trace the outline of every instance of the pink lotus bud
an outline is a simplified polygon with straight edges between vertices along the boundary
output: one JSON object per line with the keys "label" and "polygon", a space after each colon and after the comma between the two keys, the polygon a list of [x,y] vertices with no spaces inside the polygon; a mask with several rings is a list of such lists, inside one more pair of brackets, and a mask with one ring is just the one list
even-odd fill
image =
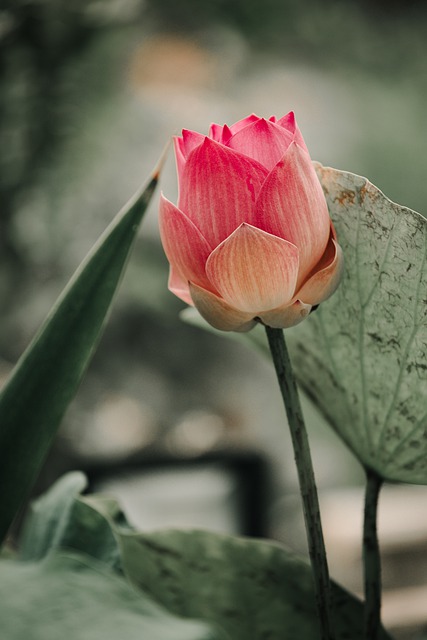
{"label": "pink lotus bud", "polygon": [[229,127],[212,124],[209,136],[186,130],[174,140],[179,183],[178,207],[162,196],[160,204],[160,232],[165,252],[170,263],[169,289],[187,303],[195,306],[203,317],[216,328],[227,331],[249,331],[257,321],[276,328],[285,328],[298,324],[317,305],[332,295],[340,281],[343,260],[324,195],[292,112],[277,121],[273,116],[268,120],[252,115]]}

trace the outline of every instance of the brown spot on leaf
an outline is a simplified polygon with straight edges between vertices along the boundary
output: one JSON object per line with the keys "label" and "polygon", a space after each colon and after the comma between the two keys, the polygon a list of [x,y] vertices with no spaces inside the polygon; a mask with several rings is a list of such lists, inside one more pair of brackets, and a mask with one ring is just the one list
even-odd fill
{"label": "brown spot on leaf", "polygon": [[336,197],[333,202],[337,202],[342,206],[349,204],[354,206],[356,195],[355,191],[348,189],[343,189]]}

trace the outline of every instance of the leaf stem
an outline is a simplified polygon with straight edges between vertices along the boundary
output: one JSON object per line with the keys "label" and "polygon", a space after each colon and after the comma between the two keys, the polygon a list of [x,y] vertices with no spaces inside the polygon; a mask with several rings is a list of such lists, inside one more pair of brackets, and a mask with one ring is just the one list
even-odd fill
{"label": "leaf stem", "polygon": [[383,479],[370,469],[366,469],[366,475],[367,479],[365,497],[363,537],[364,590],[365,594],[364,631],[366,640],[378,640],[381,626],[381,565],[380,552],[377,531],[377,514],[379,493],[383,483]]}
{"label": "leaf stem", "polygon": [[294,454],[298,475],[304,515],[310,558],[312,567],[317,611],[320,623],[322,640],[332,640],[333,636],[331,628],[331,594],[328,567],[321,523],[319,504],[307,434],[294,375],[283,332],[282,330],[266,327],[266,331],[270,349],[287,415],[294,450]]}

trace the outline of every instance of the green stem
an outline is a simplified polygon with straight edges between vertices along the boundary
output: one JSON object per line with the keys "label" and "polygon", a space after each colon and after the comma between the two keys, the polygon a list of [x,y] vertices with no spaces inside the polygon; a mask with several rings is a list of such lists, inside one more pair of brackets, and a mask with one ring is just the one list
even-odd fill
{"label": "green stem", "polygon": [[266,327],[267,336],[288,420],[293,446],[302,500],[309,552],[312,567],[317,610],[320,623],[322,640],[332,640],[333,636],[331,629],[331,594],[328,567],[321,523],[319,504],[308,440],[296,383],[282,330]]}
{"label": "green stem", "polygon": [[364,636],[366,640],[378,640],[381,626],[381,565],[379,545],[377,531],[377,513],[379,493],[383,482],[381,478],[374,472],[368,469],[366,470],[367,480],[365,498],[363,537],[364,588],[365,591]]}

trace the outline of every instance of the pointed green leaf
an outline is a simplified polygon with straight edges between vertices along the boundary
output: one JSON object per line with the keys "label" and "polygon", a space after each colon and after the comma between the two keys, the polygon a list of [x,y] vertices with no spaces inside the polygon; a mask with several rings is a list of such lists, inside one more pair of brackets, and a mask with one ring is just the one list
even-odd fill
{"label": "pointed green leaf", "polygon": [[131,530],[116,500],[102,495],[79,495],[86,485],[86,479],[81,472],[72,472],[63,476],[43,495],[31,504],[28,514],[24,523],[20,543],[20,558],[26,561],[42,559],[54,550],[63,549],[70,549],[83,553],[103,562],[110,568],[121,572],[120,552],[114,530],[116,526]]}
{"label": "pointed green leaf", "polygon": [[2,540],[15,514],[35,479],[66,409],[76,391],[98,341],[115,292],[118,286],[140,223],[158,181],[158,170],[145,188],[140,191],[116,217],[78,269],[53,308],[45,323],[16,366],[0,397],[0,484],[2,488],[0,515],[0,540]]}
{"label": "pointed green leaf", "polygon": [[286,333],[298,381],[319,407],[334,428],[364,465],[373,469],[385,479],[427,484],[427,220],[417,213],[393,203],[363,177],[319,166],[318,170],[345,259],[345,273],[338,291],[304,322]]}
{"label": "pointed green leaf", "polygon": [[122,578],[109,571],[101,564],[85,556],[61,553],[51,555],[39,562],[19,562],[6,560],[0,562],[0,614],[2,638],[9,640],[55,640],[59,638],[79,640],[227,640],[226,636],[203,622],[181,619],[168,612],[132,587]]}
{"label": "pointed green leaf", "polygon": [[112,569],[121,571],[120,552],[114,532],[115,525],[129,528],[124,517],[115,500],[101,496],[80,496],[80,491],[86,486],[86,480],[82,473],[72,472],[64,476],[53,485],[48,492],[35,501],[31,506],[23,528],[20,546],[20,557],[24,560],[40,560],[56,549],[71,549],[83,553],[103,562]]}
{"label": "pointed green leaf", "polygon": [[[131,581],[176,615],[200,618],[217,623],[235,640],[264,640],[293,640],[300,638],[307,640],[319,640],[320,636],[315,607],[311,570],[308,564],[278,545],[270,542],[239,538],[198,531],[163,531],[150,534],[119,533],[124,569]],[[333,584],[335,640],[359,640],[363,635],[363,604],[337,585]],[[378,640],[385,640],[390,637],[382,631]]]}
{"label": "pointed green leaf", "polygon": [[68,530],[70,518],[77,498],[87,485],[87,480],[82,472],[71,472],[61,478],[44,494],[31,504],[25,523],[20,543],[20,556],[26,560],[39,560],[46,556],[51,550],[60,546],[64,533]]}

